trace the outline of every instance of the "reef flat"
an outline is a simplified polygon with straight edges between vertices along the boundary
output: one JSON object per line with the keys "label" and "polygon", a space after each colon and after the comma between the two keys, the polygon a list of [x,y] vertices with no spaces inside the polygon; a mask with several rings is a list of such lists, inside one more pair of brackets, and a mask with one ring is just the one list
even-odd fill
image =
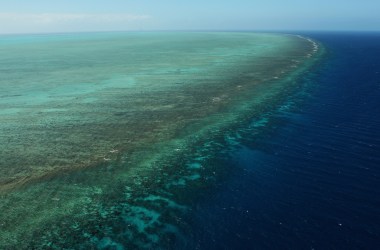
{"label": "reef flat", "polygon": [[318,44],[312,40],[292,35],[241,33],[94,33],[26,36],[4,36],[0,38],[0,160],[0,248],[66,248],[149,247],[168,246],[181,238],[181,215],[186,214],[186,191],[200,189],[216,173],[208,162],[213,153],[224,148],[223,138],[232,131],[280,103],[297,87],[297,78],[312,66],[320,52]]}

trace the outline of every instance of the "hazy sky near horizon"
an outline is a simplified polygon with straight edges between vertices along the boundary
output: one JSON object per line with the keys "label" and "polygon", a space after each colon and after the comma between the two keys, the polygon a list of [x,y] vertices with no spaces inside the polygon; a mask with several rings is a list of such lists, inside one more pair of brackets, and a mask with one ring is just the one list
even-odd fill
{"label": "hazy sky near horizon", "polygon": [[190,1],[180,0],[162,0],[158,1],[138,0],[67,0],[63,1],[51,0],[0,0],[0,33],[30,33],[53,32],[102,31],[127,30],[360,30],[364,31],[373,30],[380,30],[380,0],[320,0],[316,1],[294,0],[267,0],[263,1],[249,0],[236,0],[232,1],[220,0],[209,0],[205,1],[195,0]]}

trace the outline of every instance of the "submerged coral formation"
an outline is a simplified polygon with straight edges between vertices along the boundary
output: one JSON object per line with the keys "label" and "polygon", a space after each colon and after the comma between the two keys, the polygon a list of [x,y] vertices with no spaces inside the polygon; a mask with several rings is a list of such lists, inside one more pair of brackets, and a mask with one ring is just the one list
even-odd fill
{"label": "submerged coral formation", "polygon": [[212,155],[239,139],[237,129],[257,116],[258,122],[251,128],[256,129],[265,126],[259,116],[282,102],[297,85],[297,77],[310,67],[317,58],[318,44],[312,40],[290,35],[243,33],[97,33],[91,34],[3,37],[1,43],[0,111],[0,200],[0,248],[14,247],[25,248],[87,248],[95,246],[100,249],[138,247],[168,246],[181,239],[181,231],[187,228],[181,217],[185,215],[194,190],[200,190],[215,177],[219,170],[212,162]]}

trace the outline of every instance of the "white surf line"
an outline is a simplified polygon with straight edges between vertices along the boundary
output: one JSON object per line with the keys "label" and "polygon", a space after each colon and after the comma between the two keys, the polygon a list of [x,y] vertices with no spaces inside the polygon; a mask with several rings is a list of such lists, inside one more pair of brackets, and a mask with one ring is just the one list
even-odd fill
{"label": "white surf line", "polygon": [[313,48],[312,53],[307,54],[307,57],[310,57],[318,51],[319,47],[320,46],[316,43],[318,42],[316,42],[310,38],[299,35],[294,35],[302,39],[304,39],[311,43]]}

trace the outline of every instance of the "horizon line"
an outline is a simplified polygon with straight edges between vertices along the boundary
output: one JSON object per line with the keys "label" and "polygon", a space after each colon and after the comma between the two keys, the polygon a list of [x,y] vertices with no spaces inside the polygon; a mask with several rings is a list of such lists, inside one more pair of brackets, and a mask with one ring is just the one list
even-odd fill
{"label": "horizon line", "polygon": [[252,32],[275,33],[294,32],[328,33],[334,32],[339,33],[380,33],[380,29],[378,30],[372,30],[338,29],[331,30],[327,29],[309,29],[311,30],[305,29],[154,29],[150,30],[138,29],[133,30],[99,30],[77,31],[61,31],[53,32],[55,31],[39,32],[30,32],[0,33],[0,36],[19,35],[47,35],[52,34],[50,35],[69,34],[96,33],[117,33],[140,32],[142,33],[147,32],[232,32]]}

